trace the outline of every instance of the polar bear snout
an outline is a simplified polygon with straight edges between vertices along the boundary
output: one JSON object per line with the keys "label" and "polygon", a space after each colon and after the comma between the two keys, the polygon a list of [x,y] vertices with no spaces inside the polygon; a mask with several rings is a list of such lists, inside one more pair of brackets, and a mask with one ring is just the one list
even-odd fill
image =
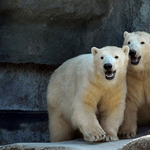
{"label": "polar bear snout", "polygon": [[112,67],[113,69],[113,67],[111,63],[105,63],[103,67],[104,67],[105,71],[105,77],[107,80],[111,80],[115,78],[115,75],[116,71],[113,71]]}
{"label": "polar bear snout", "polygon": [[103,64],[105,65],[103,66],[105,70],[109,70],[112,69],[112,64],[110,63],[105,63],[107,64]]}
{"label": "polar bear snout", "polygon": [[140,61],[141,57],[142,56],[137,56],[137,52],[133,49],[130,49],[129,56],[130,54],[131,60],[131,64],[134,65],[138,65]]}
{"label": "polar bear snout", "polygon": [[129,54],[131,56],[135,56],[136,55],[136,51],[134,49],[130,49]]}

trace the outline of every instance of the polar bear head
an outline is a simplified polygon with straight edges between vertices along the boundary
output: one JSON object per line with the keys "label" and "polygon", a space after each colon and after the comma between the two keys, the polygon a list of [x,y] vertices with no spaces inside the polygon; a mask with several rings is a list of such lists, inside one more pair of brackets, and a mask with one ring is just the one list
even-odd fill
{"label": "polar bear head", "polygon": [[125,74],[126,72],[126,68],[128,63],[128,59],[129,47],[127,46],[125,46],[122,48],[117,47],[113,46],[106,46],[108,47],[104,47],[100,49],[99,49],[95,47],[92,48],[91,51],[93,55],[95,68],[96,68],[96,72],[101,76],[108,80],[112,80],[116,78],[120,75],[118,74]]}
{"label": "polar bear head", "polygon": [[[146,64],[150,65],[150,34],[149,34],[145,32],[134,32],[130,33],[126,31],[124,33],[124,45],[128,45],[129,47],[130,63],[130,67],[137,69],[141,69],[141,70],[146,68],[145,64],[146,66]],[[150,68],[148,65],[147,67]]]}

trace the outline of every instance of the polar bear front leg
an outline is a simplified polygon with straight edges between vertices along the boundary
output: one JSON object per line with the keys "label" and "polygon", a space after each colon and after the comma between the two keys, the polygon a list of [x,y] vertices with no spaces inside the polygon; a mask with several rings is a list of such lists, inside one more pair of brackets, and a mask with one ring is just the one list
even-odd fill
{"label": "polar bear front leg", "polygon": [[100,126],[98,121],[94,113],[90,112],[86,112],[86,111],[84,112],[83,110],[79,112],[79,109],[78,112],[74,112],[73,118],[72,118],[74,126],[75,127],[79,128],[79,129],[83,135],[84,136],[84,140],[87,141],[92,141],[90,142],[96,141],[100,141],[104,139],[105,137],[105,133],[101,126]]}
{"label": "polar bear front leg", "polygon": [[[88,103],[78,102],[74,107],[72,119],[72,123],[75,128],[79,128],[79,129],[83,135],[84,136],[84,140],[87,141],[92,141],[90,142],[96,141],[100,141],[104,139],[105,137],[105,133],[101,126],[100,125],[97,119],[95,114],[96,112],[96,107],[89,104]],[[92,103],[92,100],[91,101]]]}
{"label": "polar bear front leg", "polygon": [[102,127],[106,133],[106,139],[105,137],[104,141],[114,141],[119,140],[117,135],[118,131],[119,128],[123,120],[124,113],[125,103],[123,102],[119,104],[117,105],[119,106],[111,106],[110,109],[108,105],[108,107],[103,114],[100,119],[100,123]]}
{"label": "polar bear front leg", "polygon": [[136,104],[132,102],[128,99],[127,99],[125,112],[124,115],[124,120],[119,130],[118,135],[121,138],[131,138],[136,136],[137,126],[137,109],[138,109]]}

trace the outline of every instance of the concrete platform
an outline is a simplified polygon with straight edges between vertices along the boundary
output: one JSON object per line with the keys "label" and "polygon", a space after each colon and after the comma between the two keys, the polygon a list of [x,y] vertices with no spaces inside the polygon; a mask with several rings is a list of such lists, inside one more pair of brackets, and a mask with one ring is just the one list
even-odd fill
{"label": "concrete platform", "polygon": [[21,143],[11,144],[3,146],[0,147],[0,150],[34,150],[116,150],[120,148],[124,145],[131,141],[132,140],[142,136],[147,135],[148,131],[149,131],[149,127],[140,127],[138,130],[138,132],[136,138],[128,139],[123,139],[118,141],[112,142],[98,142],[94,143],[90,142],[85,142],[83,139],[79,139],[71,141],[60,142],[52,143]]}

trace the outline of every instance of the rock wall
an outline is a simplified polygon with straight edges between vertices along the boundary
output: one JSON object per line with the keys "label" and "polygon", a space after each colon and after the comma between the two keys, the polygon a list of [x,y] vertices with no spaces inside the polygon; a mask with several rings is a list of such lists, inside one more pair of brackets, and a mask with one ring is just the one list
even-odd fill
{"label": "rock wall", "polygon": [[[52,72],[61,64],[68,59],[83,53],[90,53],[92,46],[102,47],[108,45],[122,46],[123,38],[123,32],[126,30],[130,32],[131,31],[143,30],[149,32],[150,30],[150,1],[148,0],[123,0],[122,1],[116,0],[75,0],[42,0],[38,1],[32,0],[0,0],[0,86],[0,142],[1,144],[17,142],[32,142],[37,141],[41,142],[49,140],[47,124],[46,89],[49,78]],[[12,127],[11,132],[6,125],[6,117],[8,122],[10,117],[13,117],[9,123],[19,122],[20,125],[18,128]],[[39,129],[38,133],[31,133],[31,124],[38,124]],[[20,116],[26,120],[26,124],[20,128],[22,122],[17,119],[16,116]],[[46,118],[42,120],[36,118],[41,114]],[[35,116],[36,120],[30,119],[31,115]],[[29,134],[24,134],[25,130]],[[44,131],[42,128],[44,125]],[[36,136],[30,135],[35,134]]]}

